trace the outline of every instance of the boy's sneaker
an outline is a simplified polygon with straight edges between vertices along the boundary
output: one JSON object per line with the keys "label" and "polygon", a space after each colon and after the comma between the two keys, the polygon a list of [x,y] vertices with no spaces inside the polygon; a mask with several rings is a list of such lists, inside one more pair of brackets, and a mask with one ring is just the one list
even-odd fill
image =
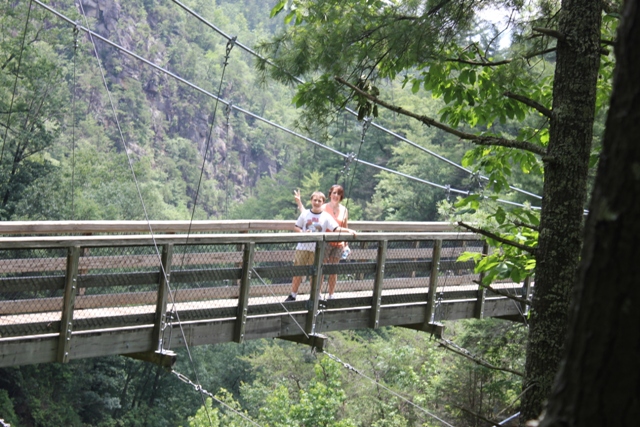
{"label": "boy's sneaker", "polygon": [[290,294],[286,299],[285,302],[289,302],[297,300],[296,299],[296,297]]}

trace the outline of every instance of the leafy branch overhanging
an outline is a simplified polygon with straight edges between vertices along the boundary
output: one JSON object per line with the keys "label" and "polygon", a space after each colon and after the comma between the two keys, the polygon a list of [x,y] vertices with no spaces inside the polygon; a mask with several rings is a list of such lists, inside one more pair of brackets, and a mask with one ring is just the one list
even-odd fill
{"label": "leafy branch overhanging", "polygon": [[375,104],[380,105],[392,111],[415,119],[429,126],[432,126],[475,144],[485,146],[499,146],[518,149],[528,151],[541,156],[546,156],[546,150],[541,146],[524,141],[511,140],[494,136],[481,136],[460,131],[426,116],[417,114],[382,100],[360,89],[339,76],[333,78],[338,82],[348,87],[359,95],[367,99]]}
{"label": "leafy branch overhanging", "polygon": [[496,234],[467,224],[461,221],[456,224],[468,230],[484,236],[488,238],[492,239],[503,244],[511,246],[526,252],[534,256],[536,255],[536,248],[525,245],[502,237]]}

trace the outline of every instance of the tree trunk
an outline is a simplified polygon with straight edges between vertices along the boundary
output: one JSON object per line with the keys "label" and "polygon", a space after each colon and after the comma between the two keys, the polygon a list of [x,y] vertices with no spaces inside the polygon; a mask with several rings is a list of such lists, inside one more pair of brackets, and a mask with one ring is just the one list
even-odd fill
{"label": "tree trunk", "polygon": [[570,295],[579,261],[582,237],[582,225],[586,196],[588,169],[595,109],[597,75],[599,71],[601,10],[600,2],[589,0],[563,0],[559,25],[560,36],[557,41],[556,62],[553,95],[553,108],[550,126],[550,140],[545,161],[545,174],[535,284],[523,387],[525,391],[521,411],[521,422],[538,417],[549,394],[561,356],[566,332],[566,321]]}
{"label": "tree trunk", "polygon": [[604,143],[586,229],[585,243],[575,296],[572,304],[570,329],[563,361],[542,426],[606,426],[610,427],[639,425],[640,417],[640,288],[637,280],[638,268],[637,247],[640,236],[640,204],[637,199],[640,194],[640,145],[637,140],[640,133],[640,80],[637,73],[640,68],[640,8],[637,0],[629,0],[626,4],[616,46],[617,66],[610,109],[606,125]]}

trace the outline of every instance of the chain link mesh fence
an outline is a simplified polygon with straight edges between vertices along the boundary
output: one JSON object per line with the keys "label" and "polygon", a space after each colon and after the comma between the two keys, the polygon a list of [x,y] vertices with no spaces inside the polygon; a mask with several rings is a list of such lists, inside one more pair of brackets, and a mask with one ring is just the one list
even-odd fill
{"label": "chain link mesh fence", "polygon": [[[247,278],[248,290],[248,315],[254,316],[309,310],[311,279],[317,273],[311,252],[309,264],[295,265],[297,241],[275,243],[259,238],[259,243],[177,244],[172,247],[169,266],[166,271],[162,268],[163,252],[169,246],[115,244],[111,247],[84,247],[80,249],[77,272],[77,288],[74,293],[73,330],[77,331],[155,323],[159,288],[168,278],[167,313],[179,313],[180,321],[237,318],[244,262],[248,247],[253,247],[253,262]],[[46,249],[0,249],[0,337],[58,333],[64,300],[68,248]],[[324,300],[322,308],[332,309],[371,305],[376,278],[381,241],[357,241],[349,243],[350,254],[342,258],[342,248],[323,241],[325,256],[322,263],[322,279],[318,286],[319,297]],[[384,271],[381,284],[383,305],[426,304],[433,265],[435,240],[415,240],[387,241]],[[473,271],[473,262],[457,262],[458,257],[464,252],[482,253],[482,240],[443,240],[437,272],[438,281],[435,320],[445,320],[447,315],[441,307],[445,299],[478,297],[477,275]],[[295,277],[302,278],[296,301],[284,304]]]}

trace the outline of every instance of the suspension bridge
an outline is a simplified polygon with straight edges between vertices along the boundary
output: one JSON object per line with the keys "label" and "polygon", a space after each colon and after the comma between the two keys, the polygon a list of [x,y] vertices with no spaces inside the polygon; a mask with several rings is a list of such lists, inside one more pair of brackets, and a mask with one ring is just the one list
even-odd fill
{"label": "suspension bridge", "polygon": [[[442,335],[444,320],[491,317],[522,320],[527,304],[507,297],[506,293],[528,299],[532,290],[531,283],[494,283],[491,290],[476,284],[482,278],[473,273],[473,263],[456,261],[461,252],[487,252],[488,248],[477,235],[455,230],[447,223],[351,222],[350,227],[359,231],[356,237],[327,233],[307,234],[293,233],[293,221],[111,221],[5,222],[0,228],[0,266],[0,367],[53,362],[65,363],[74,359],[123,354],[168,366],[174,362],[173,348],[268,338],[279,338],[304,343],[323,350],[327,331],[400,326]],[[323,261],[326,242],[348,241],[352,251],[348,259],[332,265]],[[295,246],[301,240],[317,243],[313,266],[293,266]],[[293,276],[306,276],[296,301],[285,303]],[[338,276],[335,298],[326,300],[326,280],[331,273]]]}

